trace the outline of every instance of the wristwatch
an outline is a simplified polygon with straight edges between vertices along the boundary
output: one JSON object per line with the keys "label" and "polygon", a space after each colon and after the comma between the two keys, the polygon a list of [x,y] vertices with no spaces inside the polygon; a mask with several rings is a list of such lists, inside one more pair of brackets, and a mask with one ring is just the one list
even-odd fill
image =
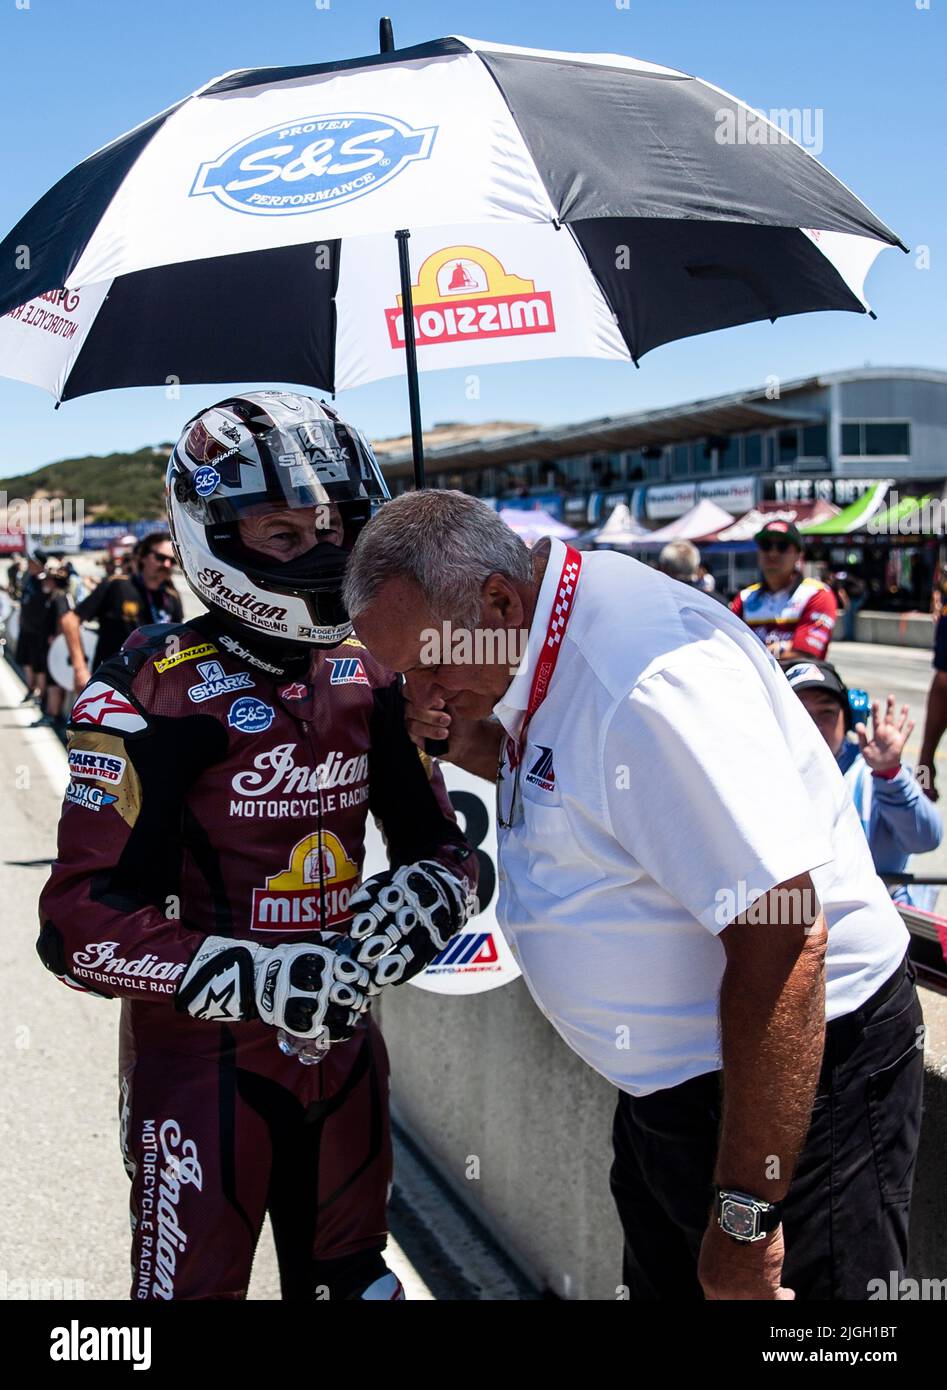
{"label": "wristwatch", "polygon": [[776,1229],[781,1221],[782,1203],[770,1203],[739,1191],[717,1188],[714,1209],[718,1224],[725,1233],[738,1242],[745,1243],[758,1241]]}

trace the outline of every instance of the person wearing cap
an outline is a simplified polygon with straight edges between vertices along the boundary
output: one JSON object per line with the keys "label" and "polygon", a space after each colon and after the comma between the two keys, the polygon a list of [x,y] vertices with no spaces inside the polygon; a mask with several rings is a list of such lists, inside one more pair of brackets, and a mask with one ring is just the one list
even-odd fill
{"label": "person wearing cap", "polygon": [[762,527],[755,537],[762,579],[742,590],[733,600],[729,607],[745,621],[776,658],[794,656],[822,659],[827,653],[837,615],[837,602],[830,586],[816,579],[805,577],[802,572],[803,539],[793,521],[774,519]]}
{"label": "person wearing cap", "polygon": [[[848,689],[835,667],[827,662],[781,662],[790,684],[834,756],[850,792],[879,875],[909,873],[911,854],[935,851],[943,836],[943,821],[935,806],[926,798],[911,769],[901,764],[903,749],[914,728],[908,705],[903,705],[897,718],[894,696],[889,694],[882,714],[880,701],[871,702],[872,728],[870,735],[865,723],[857,720],[850,702]],[[938,890],[901,884],[890,887],[892,899],[931,911]]]}
{"label": "person wearing cap", "polygon": [[620,553],[584,553],[548,537],[530,551],[486,504],[457,491],[421,489],[389,501],[365,527],[348,561],[344,597],[359,639],[387,668],[404,674],[407,728],[417,743],[447,737],[447,759],[497,785],[498,920],[533,998],[566,1044],[617,1088],[611,1185],[625,1237],[624,1294],[629,1300],[800,1299],[865,1300],[872,1280],[903,1270],[920,1121],[923,1055],[916,1045],[922,1014],[907,953],[908,933],[875,871],[864,835],[833,759],[776,664],[740,619],[706,595]]}

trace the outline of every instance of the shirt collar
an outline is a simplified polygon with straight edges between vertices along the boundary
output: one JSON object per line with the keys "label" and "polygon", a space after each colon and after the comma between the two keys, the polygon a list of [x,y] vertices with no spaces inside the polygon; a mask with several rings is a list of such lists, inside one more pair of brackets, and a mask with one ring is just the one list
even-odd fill
{"label": "shirt collar", "polygon": [[494,707],[493,713],[512,738],[517,738],[529,700],[533,677],[545,639],[566,553],[564,542],[551,537],[549,554],[530,627],[526,650],[514,676],[504,695]]}

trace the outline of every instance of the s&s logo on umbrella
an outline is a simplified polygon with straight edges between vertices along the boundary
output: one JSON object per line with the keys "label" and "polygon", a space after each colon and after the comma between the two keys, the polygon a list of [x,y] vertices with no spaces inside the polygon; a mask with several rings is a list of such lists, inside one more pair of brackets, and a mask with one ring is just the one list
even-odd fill
{"label": "s&s logo on umbrella", "polygon": [[250,214],[281,215],[301,213],[359,198],[396,176],[409,162],[429,158],[437,126],[415,130],[397,118],[382,115],[348,113],[306,118],[281,126],[274,126],[241,140],[216,159],[200,165],[189,196],[209,194],[231,209]]}

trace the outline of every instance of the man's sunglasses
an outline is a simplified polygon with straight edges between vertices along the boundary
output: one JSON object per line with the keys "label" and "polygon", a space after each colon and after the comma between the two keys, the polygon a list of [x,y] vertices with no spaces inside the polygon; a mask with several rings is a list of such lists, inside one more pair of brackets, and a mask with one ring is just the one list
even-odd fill
{"label": "man's sunglasses", "polygon": [[774,549],[781,553],[787,552],[790,548],[794,548],[793,542],[786,539],[775,539],[765,538],[757,541],[757,546],[760,551],[768,552]]}
{"label": "man's sunglasses", "polygon": [[144,558],[151,558],[161,564],[174,565],[175,561],[173,556],[166,555],[150,550]]}

